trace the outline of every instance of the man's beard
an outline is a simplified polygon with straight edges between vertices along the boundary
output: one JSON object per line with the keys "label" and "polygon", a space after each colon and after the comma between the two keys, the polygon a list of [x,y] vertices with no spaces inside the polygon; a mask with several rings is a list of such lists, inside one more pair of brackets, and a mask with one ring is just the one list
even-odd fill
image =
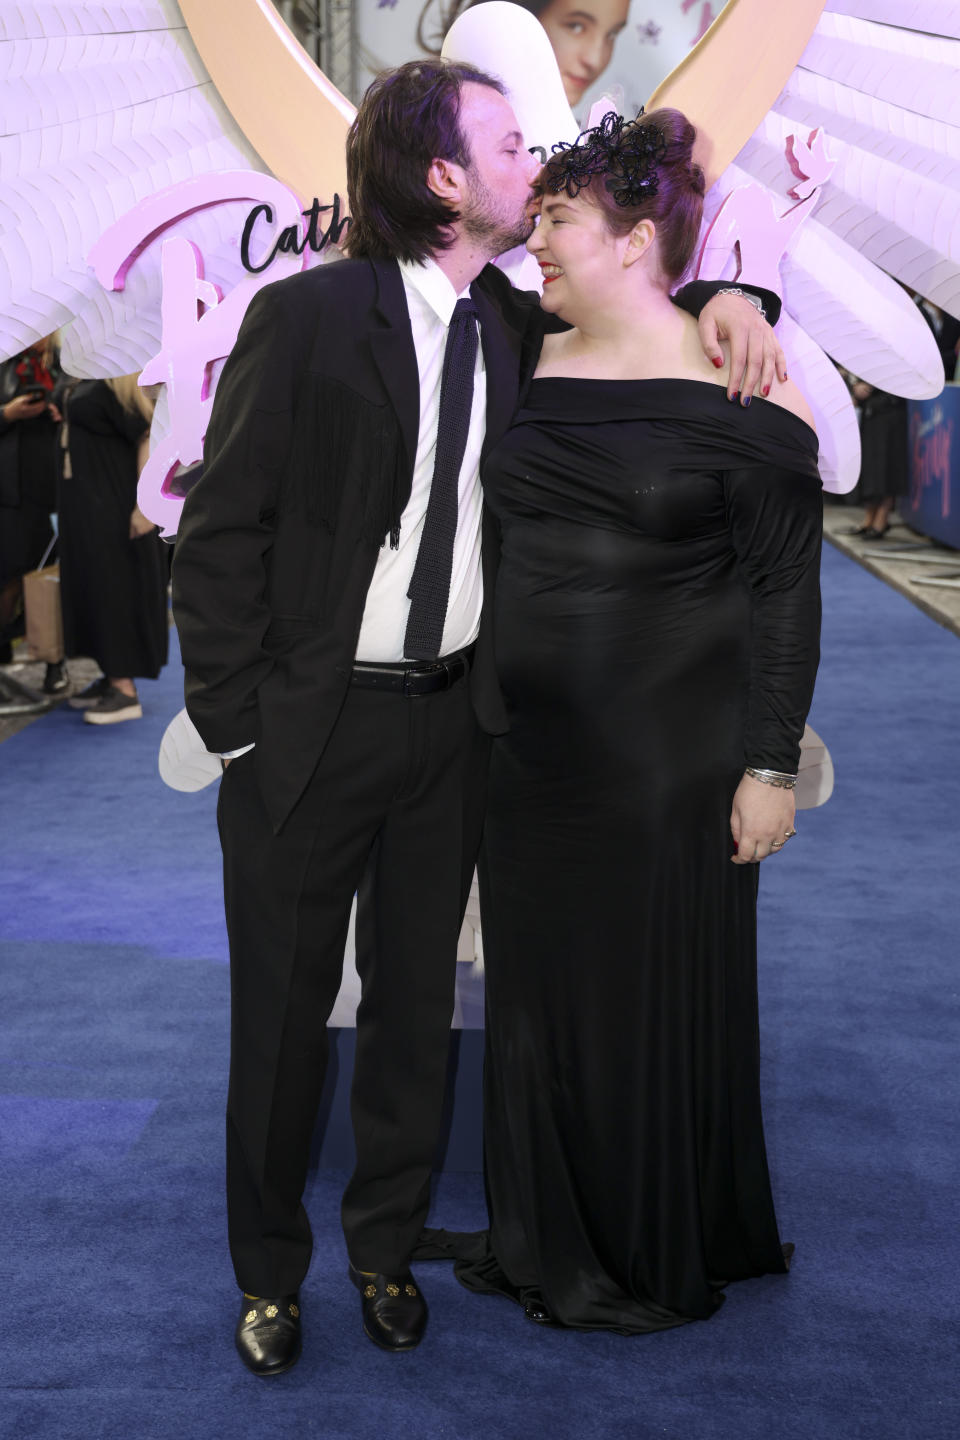
{"label": "man's beard", "polygon": [[534,228],[534,220],[525,207],[512,216],[499,207],[495,196],[486,188],[475,169],[468,170],[469,187],[467,203],[460,212],[463,233],[479,244],[493,256],[498,256],[526,242]]}

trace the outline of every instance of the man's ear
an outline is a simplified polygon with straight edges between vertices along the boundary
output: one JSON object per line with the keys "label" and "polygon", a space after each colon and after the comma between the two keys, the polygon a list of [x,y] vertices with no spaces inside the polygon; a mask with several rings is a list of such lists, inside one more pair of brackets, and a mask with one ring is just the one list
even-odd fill
{"label": "man's ear", "polygon": [[437,158],[432,161],[427,173],[427,186],[439,198],[453,208],[458,209],[463,200],[465,188],[465,172],[462,167],[451,161]]}
{"label": "man's ear", "polygon": [[647,218],[639,222],[629,234],[623,260],[624,266],[630,266],[647,255],[653,245],[656,234],[655,223]]}

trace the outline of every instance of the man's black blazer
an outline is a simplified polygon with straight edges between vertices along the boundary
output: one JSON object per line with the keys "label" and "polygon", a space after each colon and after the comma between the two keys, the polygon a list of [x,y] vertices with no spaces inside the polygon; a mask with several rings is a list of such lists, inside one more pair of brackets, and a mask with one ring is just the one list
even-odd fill
{"label": "man's black blazer", "polygon": [[[174,559],[174,609],[186,672],[186,707],[209,750],[221,752],[256,742],[255,762],[265,802],[278,830],[292,809],[319,761],[345,698],[364,607],[378,553],[409,499],[419,428],[419,374],[402,280],[395,261],[346,260],[290,277],[262,289],[251,304],[219,384],[204,451],[204,474],[185,502]],[[503,434],[516,408],[521,381],[536,361],[545,322],[536,295],[515,290],[501,272],[488,265],[471,288],[480,319],[487,389],[486,453]],[[506,720],[493,666],[489,603],[485,604],[470,687],[480,725],[494,734],[505,730]],[[492,597],[498,548],[491,518],[484,516],[484,594]]]}

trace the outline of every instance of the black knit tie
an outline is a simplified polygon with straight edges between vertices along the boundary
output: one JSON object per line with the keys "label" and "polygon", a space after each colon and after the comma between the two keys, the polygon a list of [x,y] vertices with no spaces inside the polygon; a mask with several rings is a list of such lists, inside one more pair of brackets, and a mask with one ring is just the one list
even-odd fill
{"label": "black knit tie", "polygon": [[459,477],[470,426],[478,338],[477,311],[471,298],[457,301],[449,326],[444,355],[440,393],[438,430],[431,488],[419,548],[408,593],[411,603],[404,643],[404,656],[411,659],[432,660],[439,656],[449,596],[457,522]]}

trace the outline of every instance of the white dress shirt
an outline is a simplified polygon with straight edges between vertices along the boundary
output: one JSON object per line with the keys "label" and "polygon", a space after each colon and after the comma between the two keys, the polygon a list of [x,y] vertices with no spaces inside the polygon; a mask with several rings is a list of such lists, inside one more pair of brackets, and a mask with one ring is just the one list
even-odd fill
{"label": "white dress shirt", "polygon": [[[382,545],[367,595],[355,658],[363,662],[403,662],[403,645],[410,605],[408,595],[430,495],[438,428],[442,371],[448,328],[458,298],[469,298],[469,288],[458,297],[448,279],[432,258],[422,264],[399,262],[407,302],[420,381],[419,431],[410,498],[401,515],[398,550]],[[479,464],[486,423],[486,387],[482,347],[478,345],[470,425],[458,485],[458,512],[450,590],[440,653],[444,657],[474,642],[478,633],[483,594],[480,558],[482,501]],[[235,758],[253,746],[223,753],[222,759]]]}
{"label": "white dress shirt", "polygon": [[[420,391],[419,433],[410,497],[400,519],[399,549],[382,546],[367,596],[355,658],[368,662],[401,662],[410,604],[408,594],[430,497],[439,417],[441,377],[448,329],[457,299],[470,297],[467,289],[458,297],[447,277],[431,258],[422,264],[400,262],[419,371]],[[479,464],[486,423],[486,390],[482,348],[478,345],[470,426],[458,485],[458,514],[449,597],[440,654],[448,655],[474,642],[478,632],[483,595],[480,560],[482,496],[479,478]]]}

